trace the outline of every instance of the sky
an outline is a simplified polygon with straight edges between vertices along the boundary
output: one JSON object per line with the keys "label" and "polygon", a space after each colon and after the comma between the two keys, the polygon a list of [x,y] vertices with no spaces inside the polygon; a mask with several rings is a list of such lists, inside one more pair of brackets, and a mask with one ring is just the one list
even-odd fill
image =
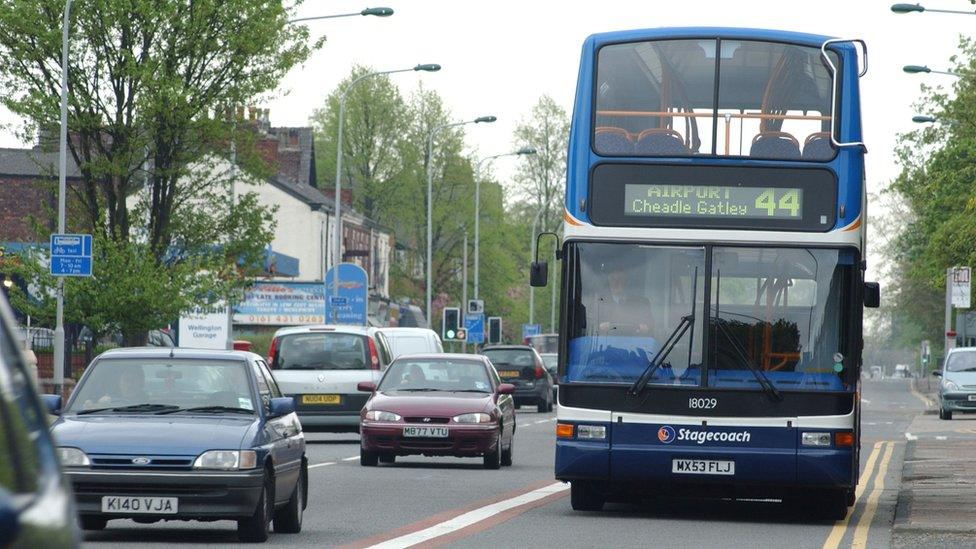
{"label": "sky", "polygon": [[[478,157],[513,151],[512,134],[516,124],[527,117],[540,96],[547,94],[571,113],[582,43],[589,34],[614,30],[678,26],[724,26],[768,28],[864,39],[868,45],[869,69],[861,84],[869,191],[876,192],[899,172],[892,153],[897,134],[912,129],[913,106],[922,83],[951,85],[953,77],[905,74],[900,67],[906,64],[928,65],[934,69],[945,69],[957,48],[959,35],[976,22],[973,16],[930,13],[894,14],[889,9],[892,2],[875,0],[757,0],[719,1],[602,0],[595,2],[543,0],[493,0],[481,2],[466,0],[377,0],[375,5],[363,0],[304,0],[297,17],[357,12],[366,7],[392,7],[396,14],[386,18],[360,16],[307,22],[313,38],[325,35],[328,42],[301,67],[293,69],[282,82],[275,96],[260,106],[270,108],[271,123],[276,126],[302,126],[355,63],[381,70],[405,68],[420,63],[440,63],[444,68],[438,73],[404,73],[391,76],[405,95],[421,83],[439,93],[456,119],[470,119],[487,114],[498,116],[498,122],[466,127],[469,152]],[[968,0],[920,0],[928,8],[974,11]],[[516,157],[495,161],[495,173],[504,181],[513,174]],[[0,130],[0,146],[19,146],[11,130]],[[0,124],[16,124],[10,113],[0,110]]]}

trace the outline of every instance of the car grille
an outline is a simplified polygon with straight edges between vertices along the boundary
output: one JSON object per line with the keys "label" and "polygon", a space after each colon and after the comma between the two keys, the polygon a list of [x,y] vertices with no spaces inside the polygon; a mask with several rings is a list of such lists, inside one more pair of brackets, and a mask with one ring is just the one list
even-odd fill
{"label": "car grille", "polygon": [[[147,470],[191,470],[195,456],[164,456],[128,455],[90,455],[92,469]],[[146,464],[133,463],[133,459],[145,458],[151,460]]]}
{"label": "car grille", "polygon": [[450,422],[451,418],[445,417],[438,417],[418,416],[413,417],[404,417],[404,419],[407,423],[436,424],[445,424]]}
{"label": "car grille", "polygon": [[976,389],[976,385],[962,385],[961,387],[965,389]]}
{"label": "car grille", "polygon": [[440,449],[451,449],[454,445],[453,441],[447,440],[418,439],[420,440],[401,440],[400,447],[404,449],[418,449],[422,450],[427,449],[433,450]]}

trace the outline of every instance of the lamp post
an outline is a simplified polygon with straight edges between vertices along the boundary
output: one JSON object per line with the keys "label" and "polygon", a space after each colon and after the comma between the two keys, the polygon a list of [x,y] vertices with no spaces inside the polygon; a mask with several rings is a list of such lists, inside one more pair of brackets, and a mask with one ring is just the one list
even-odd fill
{"label": "lamp post", "polygon": [[926,12],[972,15],[976,15],[976,11],[971,11],[949,10],[927,8],[919,4],[896,3],[891,6],[891,11],[898,14],[903,14],[915,12],[919,13]]}
{"label": "lamp post", "polygon": [[[341,249],[342,241],[341,198],[341,176],[343,152],[343,135],[345,103],[349,92],[357,83],[368,78],[396,73],[416,71],[435,72],[440,70],[441,66],[437,64],[419,64],[411,68],[408,68],[374,72],[363,74],[348,84],[341,92],[339,104],[337,142],[337,150],[335,188],[335,216],[334,257],[333,296],[338,296],[339,284],[339,265],[342,261]],[[333,320],[335,320],[336,309],[333,308]]]}
{"label": "lamp post", "polygon": [[915,123],[934,123],[938,121],[935,117],[924,115],[917,115],[912,117],[912,121]]}
{"label": "lamp post", "polygon": [[426,312],[429,328],[432,324],[432,208],[432,191],[433,159],[432,154],[434,137],[440,130],[469,124],[492,123],[498,119],[494,116],[482,116],[472,120],[442,124],[432,127],[428,135],[427,146],[427,205],[426,280]]}
{"label": "lamp post", "polygon": [[[61,83],[60,108],[59,181],[58,210],[58,231],[61,235],[65,232],[66,218],[66,186],[67,130],[67,101],[69,26],[70,8],[73,0],[66,0],[63,13],[62,30]],[[63,321],[64,313],[64,278],[59,276],[57,281],[56,300],[56,320],[54,348],[54,370],[53,374],[55,394],[62,394],[62,387],[64,382],[65,334]]]}
{"label": "lamp post", "polygon": [[479,299],[479,287],[480,257],[479,253],[480,241],[480,235],[479,231],[480,223],[480,192],[481,170],[484,162],[507,156],[513,156],[532,155],[536,154],[536,149],[529,147],[523,147],[516,151],[489,156],[481,159],[476,163],[475,178],[476,187],[475,194],[475,212],[474,235],[474,282],[473,295],[475,300]]}
{"label": "lamp post", "polygon": [[359,12],[341,14],[318,16],[303,17],[289,20],[289,24],[306,21],[358,16],[370,16],[385,17],[392,16],[394,12],[393,8],[383,7],[378,8],[366,8]]}
{"label": "lamp post", "polygon": [[951,76],[959,78],[961,75],[957,73],[949,71],[943,71],[930,69],[928,66],[912,65],[907,65],[903,67],[903,71],[910,74],[916,74],[923,73],[928,74],[930,73]]}

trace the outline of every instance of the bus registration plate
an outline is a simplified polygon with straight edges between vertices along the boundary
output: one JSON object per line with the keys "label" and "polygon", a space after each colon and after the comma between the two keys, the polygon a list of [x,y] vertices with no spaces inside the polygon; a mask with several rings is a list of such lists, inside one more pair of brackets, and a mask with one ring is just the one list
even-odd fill
{"label": "bus registration plate", "polygon": [[735,465],[734,461],[728,460],[711,460],[689,459],[673,459],[672,464],[672,473],[691,474],[730,475],[734,475]]}

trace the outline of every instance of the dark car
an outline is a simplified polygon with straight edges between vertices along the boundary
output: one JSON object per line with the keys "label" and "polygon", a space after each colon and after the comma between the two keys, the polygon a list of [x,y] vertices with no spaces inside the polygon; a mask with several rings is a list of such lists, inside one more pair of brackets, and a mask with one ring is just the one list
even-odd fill
{"label": "dark car", "polygon": [[5,299],[0,292],[0,548],[78,547],[80,539],[69,483],[63,479],[57,459],[57,452],[47,427],[47,416],[33,388],[20,347],[14,343],[13,318]]}
{"label": "dark car", "polygon": [[533,347],[526,345],[510,345],[486,347],[482,352],[493,364],[502,380],[515,386],[514,398],[517,407],[523,405],[536,405],[539,412],[545,412],[552,411],[554,399],[553,386],[553,378],[546,369],[540,355]]}
{"label": "dark car", "polygon": [[553,381],[553,389],[554,395],[558,395],[558,377],[557,373],[558,365],[558,353],[540,353],[543,364]]}
{"label": "dark car", "polygon": [[501,381],[489,362],[483,356],[460,354],[433,354],[402,357],[392,362],[378,386],[371,382],[360,382],[359,390],[373,392],[361,413],[361,466],[375,466],[378,462],[393,463],[397,456],[412,455],[470,457],[482,456],[485,468],[494,469],[512,464],[515,426],[515,409],[511,394],[515,387]]}
{"label": "dark car", "polygon": [[307,497],[307,465],[304,436],[291,397],[283,397],[261,356],[241,351],[136,348],[110,350],[96,358],[84,373],[64,410],[59,410],[60,396],[47,397],[49,409],[60,416],[52,426],[65,472],[72,482],[83,529],[102,530],[110,519],[130,518],[142,523],[163,520],[236,520],[241,541],[265,541],[273,519],[276,532],[299,533]]}

